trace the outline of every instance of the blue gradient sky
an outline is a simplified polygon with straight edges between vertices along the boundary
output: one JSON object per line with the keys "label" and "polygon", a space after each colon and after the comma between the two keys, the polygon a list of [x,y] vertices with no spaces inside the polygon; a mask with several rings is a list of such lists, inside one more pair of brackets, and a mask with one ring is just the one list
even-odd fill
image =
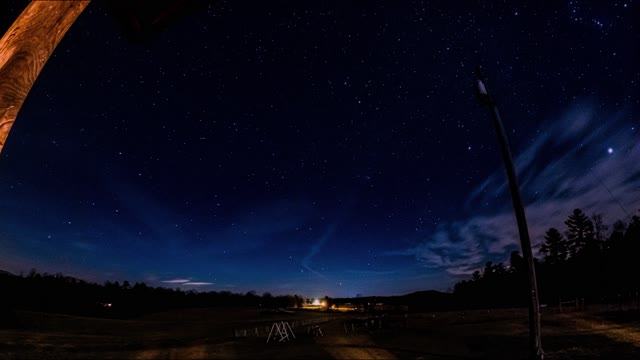
{"label": "blue gradient sky", "polygon": [[[607,224],[640,210],[640,161],[638,44],[632,14],[639,4],[631,1],[598,4],[575,2],[543,6],[517,3],[493,5],[412,2],[405,6],[375,2],[358,4],[238,3],[215,2],[183,18],[144,42],[128,40],[103,3],[93,2],[63,40],[32,89],[0,157],[0,268],[18,273],[31,270],[58,272],[93,281],[122,280],[189,289],[295,293],[310,296],[340,296],[401,294],[424,289],[446,290],[488,261],[505,261],[519,243],[502,163],[488,113],[475,102],[470,74],[477,63],[483,64],[502,111],[516,161],[533,242],[537,248],[547,227],[560,227],[574,207],[602,215]],[[16,17],[20,3],[10,9]]]}

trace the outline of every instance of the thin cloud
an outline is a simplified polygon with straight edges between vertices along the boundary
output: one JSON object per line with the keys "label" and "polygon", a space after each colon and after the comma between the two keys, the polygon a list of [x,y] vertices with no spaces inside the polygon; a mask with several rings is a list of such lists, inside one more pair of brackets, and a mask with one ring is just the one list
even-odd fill
{"label": "thin cloud", "polygon": [[79,249],[87,251],[93,251],[97,250],[97,248],[96,244],[90,242],[82,241],[75,241],[74,243],[73,241],[73,246]]}
{"label": "thin cloud", "polygon": [[181,284],[187,286],[200,286],[213,285],[213,283],[209,282],[185,282]]}
{"label": "thin cloud", "polygon": [[[563,228],[563,222],[573,209],[581,208],[588,214],[601,213],[607,224],[635,213],[640,206],[640,168],[634,165],[640,163],[640,143],[634,139],[638,134],[629,123],[630,114],[622,111],[608,114],[597,112],[584,104],[576,104],[561,117],[545,125],[546,131],[538,136],[515,160],[525,204],[529,230],[535,252],[542,242],[545,231],[550,227]],[[471,192],[465,207],[472,209],[480,209],[479,203],[500,203],[496,212],[477,215],[451,222],[440,226],[434,234],[414,247],[387,254],[414,256],[426,267],[441,269],[454,276],[467,275],[482,266],[483,262],[492,259],[506,259],[510,251],[520,248],[518,231],[513,213],[504,170],[500,167]],[[542,163],[543,159],[552,159],[546,163]]]}
{"label": "thin cloud", "polygon": [[331,224],[319,238],[315,242],[310,248],[308,253],[303,259],[301,263],[302,267],[316,275],[324,277],[321,273],[312,267],[312,259],[318,254],[320,250],[329,239],[333,236],[335,229],[335,224]]}
{"label": "thin cloud", "polygon": [[170,280],[167,280],[161,281],[162,283],[177,284],[189,283],[192,280],[186,279],[174,279]]}

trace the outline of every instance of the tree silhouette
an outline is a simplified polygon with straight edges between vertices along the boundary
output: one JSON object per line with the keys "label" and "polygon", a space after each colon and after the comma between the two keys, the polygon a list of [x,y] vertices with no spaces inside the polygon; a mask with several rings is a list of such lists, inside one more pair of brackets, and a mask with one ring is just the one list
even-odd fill
{"label": "tree silhouette", "polygon": [[594,233],[594,237],[596,241],[600,244],[605,241],[607,236],[606,233],[608,230],[608,226],[603,222],[601,214],[594,213],[591,218],[593,225]]}
{"label": "tree silhouette", "polygon": [[631,221],[628,226],[626,230],[625,236],[625,240],[631,243],[633,243],[637,246],[639,240],[640,242],[640,217],[636,215],[635,215],[631,217]]}
{"label": "tree silhouette", "polygon": [[472,277],[472,281],[480,281],[482,278],[482,273],[481,275],[480,271],[477,270],[473,272]]}
{"label": "tree silhouette", "polygon": [[[544,303],[557,304],[558,300],[579,298],[591,303],[606,302],[640,302],[640,278],[634,275],[640,273],[640,266],[637,259],[640,252],[640,216],[632,216],[628,226],[620,220],[615,222],[610,233],[601,216],[596,214],[589,219],[581,209],[575,209],[563,223],[567,226],[565,239],[560,229],[552,227],[545,233],[544,242],[539,250],[545,262],[540,263],[535,259],[541,298]],[[526,281],[526,273],[522,257],[516,252],[511,252],[509,259],[509,267],[506,272],[501,264],[486,263],[481,271],[477,270],[472,274],[471,279],[458,282],[454,288],[454,294],[458,295],[459,305],[464,308],[511,306],[522,305],[527,296]]]}
{"label": "tree silhouette", "polygon": [[510,265],[509,267],[511,272],[516,273],[521,273],[526,271],[526,264],[523,257],[520,255],[518,251],[513,251],[510,255]]}
{"label": "tree silhouette", "polygon": [[593,242],[594,236],[594,231],[593,224],[586,214],[580,209],[574,209],[573,213],[568,218],[565,222],[568,229],[566,233],[568,244],[569,253],[572,258],[575,258],[579,252],[590,246]]}
{"label": "tree silhouette", "polygon": [[620,261],[620,270],[622,274],[627,280],[621,290],[628,293],[630,292],[634,292],[638,293],[640,286],[640,279],[638,275],[640,272],[640,267],[638,264],[638,254],[640,254],[640,216],[634,215],[627,227],[621,245],[619,261]]}
{"label": "tree silhouette", "polygon": [[540,253],[543,254],[545,263],[552,265],[560,264],[566,260],[567,256],[567,242],[561,233],[555,228],[550,228],[545,235],[545,240],[544,244],[540,247]]}

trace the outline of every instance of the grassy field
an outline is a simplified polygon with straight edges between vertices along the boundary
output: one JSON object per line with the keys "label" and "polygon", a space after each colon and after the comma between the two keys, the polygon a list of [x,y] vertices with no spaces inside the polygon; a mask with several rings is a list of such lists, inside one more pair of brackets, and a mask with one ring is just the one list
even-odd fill
{"label": "grassy field", "polygon": [[[425,359],[527,359],[527,315],[524,309],[417,314],[389,316],[383,327],[349,326],[354,315],[305,311],[292,314],[260,314],[256,309],[240,308],[236,309],[196,309],[159,313],[132,320],[114,320],[25,312],[19,312],[19,329],[0,329],[0,359],[101,359],[106,358],[159,359],[258,358],[294,358],[385,359],[402,358]],[[547,359],[638,359],[640,352],[640,317],[637,311],[607,312],[600,309],[582,312],[560,313],[547,312],[543,314],[543,344]],[[296,338],[289,342],[266,341],[270,326],[281,319],[292,324]],[[315,337],[307,333],[309,324],[317,324],[325,335]]]}

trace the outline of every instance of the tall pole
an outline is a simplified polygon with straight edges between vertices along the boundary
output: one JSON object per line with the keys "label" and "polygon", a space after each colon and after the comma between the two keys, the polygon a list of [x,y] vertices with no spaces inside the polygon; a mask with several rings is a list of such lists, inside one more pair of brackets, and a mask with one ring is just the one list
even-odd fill
{"label": "tall pole", "polygon": [[521,245],[524,258],[527,264],[529,283],[529,314],[530,358],[533,360],[542,360],[544,357],[541,342],[540,312],[534,261],[525,213],[520,193],[515,169],[507,137],[495,99],[488,92],[483,75],[479,66],[476,69],[476,86],[475,90],[481,105],[489,107],[492,117],[492,121],[498,137],[502,156],[506,169],[510,191],[518,228]]}

